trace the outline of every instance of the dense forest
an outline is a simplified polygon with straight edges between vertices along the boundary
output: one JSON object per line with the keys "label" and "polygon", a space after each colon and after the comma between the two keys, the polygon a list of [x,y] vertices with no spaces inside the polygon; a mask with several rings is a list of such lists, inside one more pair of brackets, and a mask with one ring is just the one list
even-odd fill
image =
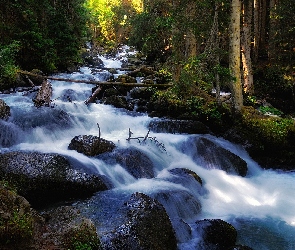
{"label": "dense forest", "polygon": [[[85,49],[86,42],[90,42],[95,46],[110,52],[114,50],[121,44],[133,46],[140,52],[140,56],[146,58],[146,63],[153,66],[168,82],[172,82],[174,86],[166,91],[155,91],[153,98],[160,108],[163,114],[177,118],[202,120],[211,126],[215,132],[222,133],[233,124],[240,128],[240,132],[247,138],[259,135],[260,140],[252,138],[260,153],[281,149],[282,145],[289,144],[295,137],[294,121],[295,103],[295,67],[294,63],[295,53],[295,6],[288,0],[224,0],[187,0],[177,1],[155,0],[42,0],[10,1],[4,0],[0,8],[1,15],[0,30],[0,88],[5,89],[16,86],[19,70],[40,70],[47,74],[58,71],[70,70],[84,63],[81,56]],[[229,105],[221,99],[220,91],[231,91],[231,104]],[[281,157],[291,164],[290,150],[289,145]],[[215,98],[207,98],[213,94],[211,89],[215,89]]]}
{"label": "dense forest", "polygon": [[0,250],[31,249],[68,249],[79,250],[102,249],[246,249],[295,249],[295,221],[293,192],[295,180],[295,0],[1,0],[0,13]]}

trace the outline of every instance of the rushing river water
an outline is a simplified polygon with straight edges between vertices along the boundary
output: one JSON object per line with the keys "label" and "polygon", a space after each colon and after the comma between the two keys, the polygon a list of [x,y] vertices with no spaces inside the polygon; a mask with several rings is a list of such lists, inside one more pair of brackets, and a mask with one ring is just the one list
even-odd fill
{"label": "rushing river water", "polygon": [[[0,96],[11,108],[11,118],[7,122],[1,121],[5,133],[1,133],[2,152],[17,150],[32,150],[49,153],[58,153],[72,158],[81,163],[88,169],[108,177],[114,188],[96,195],[95,200],[103,199],[107,203],[106,197],[124,197],[119,199],[123,199],[135,192],[141,192],[156,198],[158,193],[186,191],[196,200],[188,203],[181,195],[162,202],[178,233],[179,249],[194,249],[198,241],[198,234],[194,229],[195,221],[206,218],[220,218],[234,225],[238,231],[238,244],[245,244],[256,250],[288,250],[295,249],[295,197],[293,193],[295,189],[295,174],[262,169],[248,155],[244,149],[225,140],[211,135],[192,135],[157,133],[150,132],[150,136],[156,138],[157,143],[150,141],[143,145],[134,140],[127,142],[130,128],[134,137],[146,136],[148,130],[147,126],[152,119],[146,115],[117,109],[109,105],[97,104],[84,105],[84,101],[90,96],[94,85],[89,84],[52,81],[53,91],[53,100],[52,107],[35,108],[32,101],[33,93],[18,92],[10,94],[1,94]],[[102,138],[112,141],[119,147],[124,148],[132,146],[145,153],[152,160],[156,177],[151,179],[142,178],[137,180],[118,164],[111,164],[93,157],[89,157],[72,150],[68,150],[68,146],[72,138],[78,135],[99,135],[98,125],[99,124]],[[205,169],[193,159],[189,142],[191,137],[204,137],[239,156],[248,163],[248,173],[246,177],[228,174],[220,169]],[[193,183],[174,183],[168,170],[175,168],[187,168],[197,173],[203,180],[202,190]],[[59,74],[58,77],[77,79],[105,80],[111,75],[105,71],[92,73],[91,68],[82,67],[79,72],[68,74]],[[176,224],[180,218],[192,227],[192,234],[187,237],[184,229]],[[107,59],[102,57],[106,67],[120,67],[121,61],[113,59]],[[99,219],[99,212],[92,216],[94,221]],[[201,209],[196,205],[201,204]]]}

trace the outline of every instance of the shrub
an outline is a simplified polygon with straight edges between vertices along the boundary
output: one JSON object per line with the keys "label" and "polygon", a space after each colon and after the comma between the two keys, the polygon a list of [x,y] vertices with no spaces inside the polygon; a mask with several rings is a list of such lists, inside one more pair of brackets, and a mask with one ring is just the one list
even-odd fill
{"label": "shrub", "polygon": [[13,83],[16,79],[17,73],[18,68],[15,63],[15,58],[16,54],[19,49],[19,44],[16,40],[14,42],[8,45],[4,46],[0,46],[0,88],[9,87],[9,85]]}

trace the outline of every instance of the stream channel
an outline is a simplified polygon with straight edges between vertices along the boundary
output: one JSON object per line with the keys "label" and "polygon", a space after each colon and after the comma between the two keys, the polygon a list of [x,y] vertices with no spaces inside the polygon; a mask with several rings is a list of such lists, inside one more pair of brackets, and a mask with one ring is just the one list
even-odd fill
{"label": "stream channel", "polygon": [[[26,95],[22,92],[0,95],[3,100],[10,106],[12,115],[7,122],[2,121],[8,129],[6,133],[2,133],[2,144],[1,152],[17,151],[38,151],[44,153],[57,153],[74,159],[88,171],[106,176],[110,181],[113,189],[96,193],[90,200],[77,202],[83,213],[91,218],[97,226],[98,232],[102,232],[101,220],[107,220],[106,216],[112,214],[133,192],[141,192],[154,198],[159,197],[158,193],[166,193],[170,195],[167,199],[158,199],[164,206],[178,235],[178,249],[197,249],[198,241],[198,234],[195,227],[195,221],[203,219],[222,219],[232,224],[238,230],[238,239],[237,243],[249,246],[255,250],[288,250],[295,249],[295,173],[270,170],[263,170],[247,153],[241,146],[233,144],[223,139],[207,134],[197,134],[193,135],[160,133],[150,132],[149,136],[155,138],[143,144],[136,140],[127,141],[129,129],[133,132],[133,137],[144,137],[148,131],[148,124],[154,119],[144,114],[115,108],[109,105],[94,103],[85,106],[84,102],[91,94],[92,88],[96,86],[91,84],[51,81],[53,88],[52,107],[35,108],[32,99],[32,94]],[[69,143],[76,135],[99,135],[98,125],[99,124],[102,138],[112,141],[120,148],[132,147],[144,153],[153,164],[154,178],[136,178],[126,171],[120,164],[103,160],[96,157],[88,157],[73,150],[68,150]],[[190,142],[205,138],[237,155],[248,163],[248,174],[244,177],[234,174],[229,174],[215,166],[210,169],[203,167],[197,153]],[[101,71],[88,67],[81,67],[76,73],[61,73],[54,76],[64,78],[105,81],[112,75],[107,71]],[[173,174],[170,170],[176,168],[187,168],[198,174],[203,179],[203,185],[180,180],[174,181]],[[111,59],[100,56],[106,68],[118,68],[126,58],[126,52],[122,52],[115,57]],[[191,227],[191,233],[187,233],[186,228],[176,223],[181,220]],[[11,145],[2,145],[8,141]],[[212,154],[205,157],[217,157]],[[71,96],[71,103],[66,97]]]}

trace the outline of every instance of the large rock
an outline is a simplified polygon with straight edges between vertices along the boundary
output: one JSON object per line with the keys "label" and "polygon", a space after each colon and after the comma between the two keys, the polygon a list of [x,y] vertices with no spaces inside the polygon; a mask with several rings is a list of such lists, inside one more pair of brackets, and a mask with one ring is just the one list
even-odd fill
{"label": "large rock", "polygon": [[0,119],[7,120],[9,118],[10,114],[10,108],[1,98],[0,101]]}
{"label": "large rock", "polygon": [[103,249],[110,250],[124,249],[133,250],[170,250],[177,249],[177,244],[175,234],[168,216],[163,206],[157,201],[141,193],[134,193],[129,200],[125,202],[120,212],[125,214],[125,222],[104,236],[105,241],[103,244]]}
{"label": "large rock", "polygon": [[37,231],[33,240],[32,249],[44,250],[51,249],[100,249],[100,241],[98,237],[94,223],[89,219],[85,217],[81,214],[79,210],[73,207],[66,206],[62,206],[42,213],[42,215],[45,219],[45,223],[42,223],[43,229]]}
{"label": "large rock", "polygon": [[0,120],[0,145],[1,147],[5,147],[7,148],[18,143],[19,142],[23,131],[17,126],[14,124],[6,121]]}
{"label": "large rock", "polygon": [[112,151],[115,147],[114,143],[110,141],[108,141],[99,137],[91,135],[78,135],[80,136],[75,136],[71,141],[68,148],[71,150],[75,150],[80,153],[82,153],[88,156],[93,156]]}
{"label": "large rock", "polygon": [[44,80],[38,92],[36,97],[33,100],[35,106],[37,107],[46,106],[50,106],[52,94],[52,85],[48,81]]}
{"label": "large rock", "polygon": [[46,213],[39,214],[36,210],[32,209],[29,203],[24,197],[20,196],[13,190],[8,187],[4,183],[0,183],[0,199],[1,203],[0,210],[0,246],[1,250],[30,249],[34,250],[63,249],[78,249],[79,246],[83,245],[85,249],[100,249],[100,243],[93,222],[80,214],[79,210],[72,207],[59,207],[46,212]]}
{"label": "large rock", "polygon": [[19,194],[25,197],[34,207],[41,207],[49,204],[55,202],[80,198],[89,197],[95,192],[108,189],[106,185],[103,181],[104,177],[97,175],[93,175],[87,174],[79,170],[72,168],[68,160],[63,156],[56,154],[46,154],[35,152],[11,152],[0,155],[0,179],[8,182],[17,187]]}
{"label": "large rock", "polygon": [[235,244],[237,239],[237,232],[235,228],[230,224],[220,219],[214,219],[210,220],[208,219],[204,219],[206,220],[201,220],[196,222],[197,226],[197,229],[202,238],[201,242],[199,244],[199,248],[197,249],[210,249],[214,250],[229,249],[234,249]]}
{"label": "large rock", "polygon": [[186,152],[191,155],[196,163],[208,169],[220,169],[225,171],[231,174],[237,174],[241,176],[246,176],[248,170],[246,162],[241,158],[237,155],[222,147],[218,145],[214,142],[204,137],[191,137],[188,143],[183,150],[190,148],[190,152]]}
{"label": "large rock", "polygon": [[183,120],[163,119],[155,119],[150,122],[148,126],[153,132],[170,133],[179,133],[179,134],[183,133],[188,134],[206,134],[210,133],[210,131],[207,126],[205,126],[202,122],[189,120]]}
{"label": "large rock", "polygon": [[141,151],[133,147],[129,147],[131,148],[118,148],[116,149],[112,152],[103,154],[98,156],[98,158],[105,161],[109,164],[119,164],[124,168],[133,176],[136,178],[152,178],[155,176],[153,171],[154,165],[153,163],[148,156]]}

